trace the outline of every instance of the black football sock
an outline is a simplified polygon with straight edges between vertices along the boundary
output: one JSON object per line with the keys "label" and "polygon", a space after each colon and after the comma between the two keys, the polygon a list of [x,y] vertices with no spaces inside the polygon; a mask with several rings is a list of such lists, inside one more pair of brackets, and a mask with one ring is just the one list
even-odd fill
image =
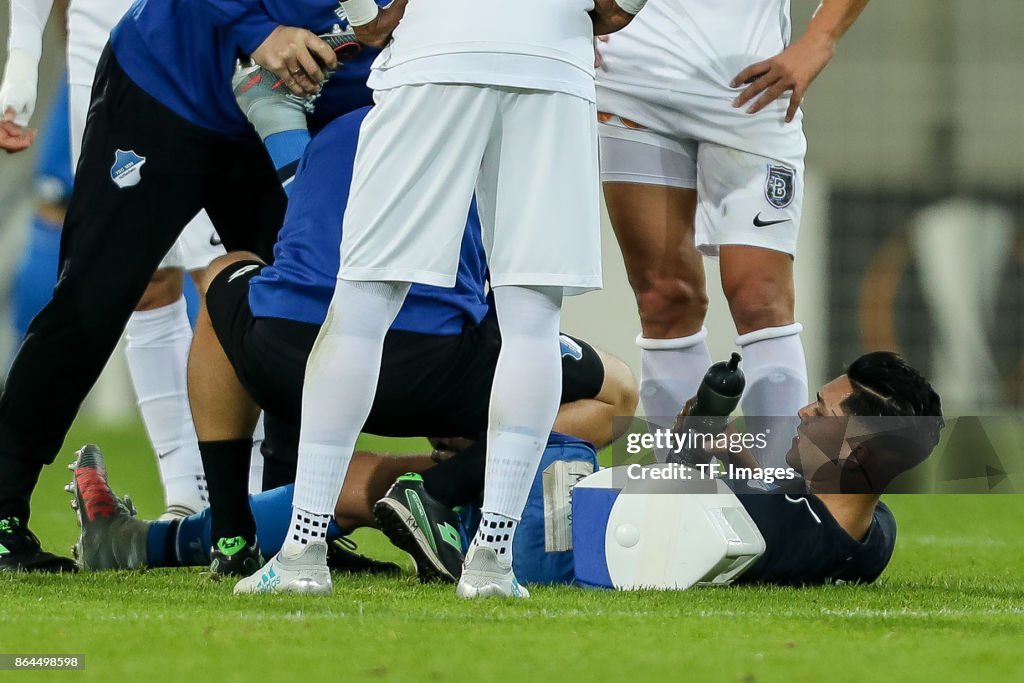
{"label": "black football sock", "polygon": [[221,538],[244,537],[248,543],[255,543],[256,525],[249,505],[248,492],[248,482],[252,443],[252,439],[236,439],[223,441],[199,441],[199,447],[209,493],[211,521],[211,539],[214,544]]}
{"label": "black football sock", "polygon": [[26,526],[30,515],[30,499],[41,473],[43,463],[32,460],[0,454],[0,518],[16,517]]}
{"label": "black football sock", "polygon": [[479,504],[482,498],[486,460],[486,440],[481,439],[468,448],[455,454],[454,456],[423,472],[421,476],[427,493],[444,505],[452,508],[463,505]]}
{"label": "black football sock", "polygon": [[261,446],[264,463],[262,490],[267,491],[294,483],[297,469],[297,452],[299,437],[299,425],[295,422],[280,419],[265,411],[264,416],[265,438]]}

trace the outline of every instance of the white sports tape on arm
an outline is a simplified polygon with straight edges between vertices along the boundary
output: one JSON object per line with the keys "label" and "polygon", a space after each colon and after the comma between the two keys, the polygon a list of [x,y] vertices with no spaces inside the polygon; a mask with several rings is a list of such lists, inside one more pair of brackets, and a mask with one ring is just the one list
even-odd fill
{"label": "white sports tape on arm", "polygon": [[374,0],[343,0],[340,4],[348,19],[350,26],[355,27],[361,26],[372,22],[377,16],[379,12],[378,6]]}
{"label": "white sports tape on arm", "polygon": [[616,3],[621,9],[630,14],[635,15],[646,5],[647,0],[615,0]]}
{"label": "white sports tape on arm", "polygon": [[52,0],[11,0],[10,7],[11,14],[10,21],[10,30],[8,42],[8,51],[19,49],[38,60],[41,56],[43,34],[51,8]]}
{"label": "white sports tape on arm", "polygon": [[20,48],[14,48],[8,55],[0,87],[0,117],[9,109],[14,109],[14,123],[19,126],[27,126],[33,113],[37,94],[38,68],[38,59]]}

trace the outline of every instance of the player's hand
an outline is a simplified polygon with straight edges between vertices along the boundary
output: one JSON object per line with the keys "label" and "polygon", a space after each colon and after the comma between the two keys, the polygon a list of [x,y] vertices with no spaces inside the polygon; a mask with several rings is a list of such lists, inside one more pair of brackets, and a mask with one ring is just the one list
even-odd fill
{"label": "player's hand", "polygon": [[319,92],[321,84],[325,79],[324,69],[333,70],[338,66],[336,56],[330,46],[313,33],[305,29],[294,27],[278,26],[254,52],[251,56],[256,63],[275,74],[295,95],[308,96]]}
{"label": "player's hand", "polygon": [[404,14],[408,0],[394,0],[390,5],[380,10],[374,20],[366,24],[356,27],[351,27],[360,42],[370,47],[381,48],[385,47],[391,39],[393,33]]}
{"label": "player's hand", "polygon": [[696,404],[697,397],[695,396],[689,399],[684,405],[678,414],[674,426],[673,431],[676,433],[681,433],[685,426],[685,422]]}
{"label": "player's hand", "polygon": [[9,52],[0,86],[0,147],[9,153],[19,152],[30,147],[36,136],[36,130],[27,128],[36,103],[38,70],[38,59],[21,49],[15,48]]}
{"label": "player's hand", "polygon": [[9,153],[19,152],[29,148],[34,141],[37,134],[37,130],[18,125],[14,121],[16,113],[13,108],[7,108],[0,124],[0,148]]}
{"label": "player's hand", "polygon": [[807,35],[773,58],[751,65],[738,74],[730,85],[735,88],[748,85],[734,101],[733,106],[739,109],[757,97],[746,113],[755,114],[787,92],[792,93],[785,121],[790,122],[794,119],[808,88],[832,58],[835,52],[835,42],[831,39],[815,37]]}

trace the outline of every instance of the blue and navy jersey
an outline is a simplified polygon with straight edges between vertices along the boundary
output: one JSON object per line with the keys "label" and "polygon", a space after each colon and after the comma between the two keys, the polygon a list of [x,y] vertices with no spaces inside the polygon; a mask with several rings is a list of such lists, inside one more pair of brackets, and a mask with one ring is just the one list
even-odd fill
{"label": "blue and navy jersey", "polygon": [[62,78],[51,107],[41,137],[41,144],[35,172],[35,182],[39,199],[46,202],[57,204],[65,202],[70,195],[72,186],[72,176],[69,119],[69,90],[66,78]]}
{"label": "blue and navy jersey", "polygon": [[[284,222],[274,249],[275,262],[250,281],[249,303],[255,317],[272,317],[322,325],[334,291],[339,266],[343,216],[347,203],[360,125],[370,108],[365,108],[332,121],[310,142],[297,169]],[[413,284],[392,329],[439,335],[459,334],[466,322],[478,323],[488,311],[485,289],[487,272],[476,205],[471,208],[462,244],[461,258],[455,287],[450,289]]]}
{"label": "blue and navy jersey", "polygon": [[879,577],[890,561],[895,545],[897,528],[893,514],[883,502],[877,504],[869,530],[864,539],[854,539],[841,527],[820,498],[794,486],[791,494],[775,493],[745,494],[736,486],[737,496],[763,536],[766,544],[765,552],[735,583],[766,583],[798,586],[840,582],[857,583],[871,583]]}
{"label": "blue and navy jersey", "polygon": [[[345,25],[336,12],[339,6],[337,0],[137,0],[111,32],[110,43],[119,64],[136,85],[181,117],[205,129],[236,137],[251,134],[251,127],[235,103],[231,86],[231,79],[236,59],[254,51],[278,25],[297,26],[319,33],[327,32],[335,25]],[[364,87],[372,54],[366,54],[345,67],[345,77]]]}

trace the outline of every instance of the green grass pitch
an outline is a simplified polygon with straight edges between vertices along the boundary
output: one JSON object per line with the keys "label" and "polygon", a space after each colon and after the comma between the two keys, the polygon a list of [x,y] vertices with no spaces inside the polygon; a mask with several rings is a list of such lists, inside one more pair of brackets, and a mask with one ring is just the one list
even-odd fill
{"label": "green grass pitch", "polygon": [[[531,601],[513,602],[459,602],[450,586],[420,586],[410,574],[401,580],[336,579],[333,597],[232,596],[230,584],[212,584],[192,569],[63,576],[0,575],[0,653],[85,654],[85,671],[0,673],[0,680],[214,681],[500,681],[785,681],[789,682],[902,680],[937,681],[1024,680],[1024,496],[889,496],[900,526],[896,557],[878,585],[806,589],[722,589],[667,593],[610,593],[566,587],[536,588]],[[140,428],[104,429],[78,425],[58,463],[46,470],[36,492],[32,525],[48,549],[66,551],[78,533],[62,485],[70,479],[65,467],[75,446],[90,439],[104,446],[115,491],[131,493],[144,517],[160,514],[161,502],[153,459]],[[364,551],[410,565],[374,531],[356,535]]]}

